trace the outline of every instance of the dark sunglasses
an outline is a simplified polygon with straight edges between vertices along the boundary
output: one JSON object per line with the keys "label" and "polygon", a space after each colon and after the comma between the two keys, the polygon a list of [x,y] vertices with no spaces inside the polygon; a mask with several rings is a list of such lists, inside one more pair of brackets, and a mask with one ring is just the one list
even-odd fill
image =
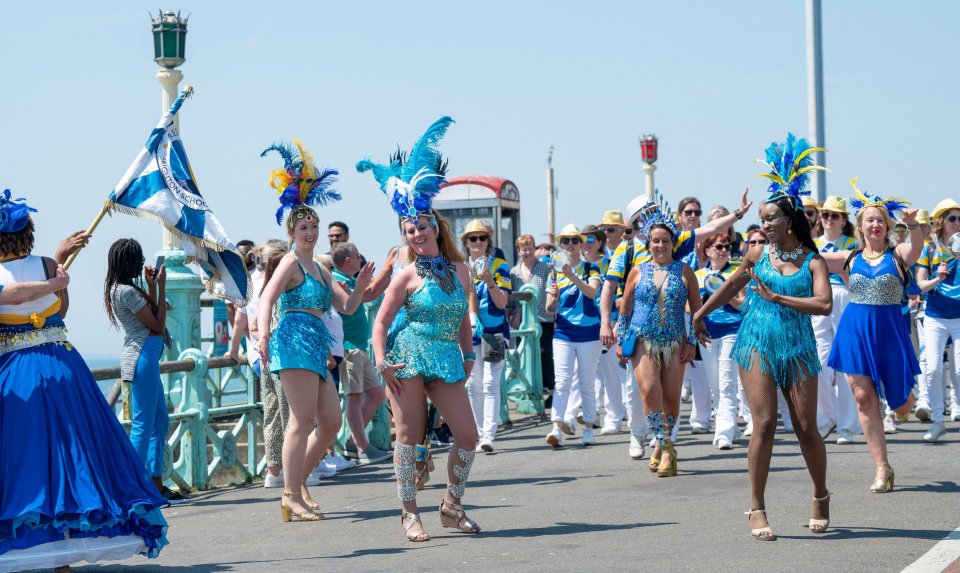
{"label": "dark sunglasses", "polygon": [[955,223],[960,220],[960,216],[956,215],[949,215],[944,217],[944,220],[947,221],[951,223]]}
{"label": "dark sunglasses", "polygon": [[764,239],[756,239],[752,240],[749,240],[748,243],[750,245],[764,245],[768,244],[768,241]]}
{"label": "dark sunglasses", "polygon": [[685,210],[681,213],[685,216],[694,216],[698,217],[701,216],[702,212],[701,210]]}
{"label": "dark sunglasses", "polygon": [[636,231],[632,228],[628,228],[624,231],[624,235],[627,236],[631,235]]}
{"label": "dark sunglasses", "polygon": [[619,229],[616,227],[605,227],[601,229],[604,230],[602,231],[608,234],[611,234],[617,231]]}
{"label": "dark sunglasses", "polygon": [[481,241],[486,242],[488,238],[487,237],[486,235],[476,235],[472,236],[469,236],[468,239],[471,242],[477,242]]}
{"label": "dark sunglasses", "polygon": [[828,220],[832,220],[836,219],[838,220],[842,218],[842,214],[838,213],[826,211],[821,214],[821,218]]}
{"label": "dark sunglasses", "polygon": [[732,248],[730,244],[715,244],[714,243],[713,248],[719,251],[728,251]]}
{"label": "dark sunglasses", "polygon": [[581,242],[580,238],[574,238],[564,237],[560,239],[560,244],[564,245],[571,244],[575,245],[579,245]]}
{"label": "dark sunglasses", "polygon": [[813,217],[817,216],[818,212],[817,211],[813,209],[808,209],[810,210],[805,210],[805,213],[807,217]]}

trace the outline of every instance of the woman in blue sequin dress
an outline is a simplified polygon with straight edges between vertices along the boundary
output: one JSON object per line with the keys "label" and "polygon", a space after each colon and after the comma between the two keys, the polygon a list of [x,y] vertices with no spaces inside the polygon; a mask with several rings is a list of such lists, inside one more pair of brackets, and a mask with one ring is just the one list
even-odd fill
{"label": "woman in blue sequin dress", "polygon": [[889,407],[899,414],[909,414],[912,408],[912,391],[920,368],[902,313],[906,280],[905,272],[919,259],[923,249],[923,236],[916,218],[917,210],[902,210],[901,220],[910,230],[910,241],[891,249],[886,238],[893,226],[890,214],[900,204],[862,195],[850,203],[859,206],[856,215],[856,235],[861,248],[852,255],[837,253],[826,257],[833,269],[848,277],[851,301],[842,315],[837,330],[837,336],[828,360],[829,367],[845,374],[856,401],[859,419],[877,472],[870,488],[873,493],[888,493],[894,488],[894,472],[888,461],[880,399],[885,399]]}
{"label": "woman in blue sequin dress", "polygon": [[[0,404],[0,571],[61,567],[82,561],[121,560],[140,553],[155,558],[166,544],[167,524],[159,509],[168,503],[157,489],[77,349],[68,341],[63,320],[68,308],[66,278],[58,268],[74,250],[86,243],[89,235],[77,232],[58,247],[55,260],[30,254],[34,243],[33,224],[25,212],[18,223],[16,206],[26,206],[0,197]],[[23,296],[22,287],[50,282],[57,290]]]}
{"label": "woman in blue sequin dress", "polygon": [[648,237],[647,247],[652,259],[633,268],[628,276],[621,308],[621,316],[630,324],[623,329],[635,333],[637,342],[631,355],[623,356],[622,345],[619,351],[622,359],[628,359],[636,365],[634,371],[644,406],[647,412],[647,421],[657,440],[648,468],[662,477],[676,476],[677,455],[670,437],[680,413],[680,394],[685,364],[693,360],[696,346],[692,333],[688,333],[685,312],[687,305],[694,312],[700,307],[698,281],[690,266],[673,258],[673,247],[676,237],[674,230],[664,224],[644,225],[643,234]]}

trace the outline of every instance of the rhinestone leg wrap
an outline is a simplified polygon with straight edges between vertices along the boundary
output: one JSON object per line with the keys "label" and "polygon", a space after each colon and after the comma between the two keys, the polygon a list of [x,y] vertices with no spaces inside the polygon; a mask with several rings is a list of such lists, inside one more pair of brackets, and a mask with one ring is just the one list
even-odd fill
{"label": "rhinestone leg wrap", "polygon": [[647,417],[648,425],[661,446],[665,445],[665,440],[669,439],[669,430],[666,429],[666,423],[662,412],[648,412]]}
{"label": "rhinestone leg wrap", "polygon": [[457,455],[464,464],[460,465],[454,463],[453,451],[449,454],[448,463],[452,472],[458,478],[458,483],[449,483],[448,488],[452,495],[459,499],[463,497],[465,487],[475,456],[475,451],[460,448],[455,449]]}
{"label": "rhinestone leg wrap", "polygon": [[672,436],[673,430],[678,420],[678,416],[670,414],[665,414],[665,439],[670,440]]}
{"label": "rhinestone leg wrap", "polygon": [[395,473],[397,481],[398,496],[403,502],[415,501],[417,492],[415,481],[416,470],[415,466],[416,452],[415,446],[411,445],[396,444],[395,450],[398,461],[394,463]]}

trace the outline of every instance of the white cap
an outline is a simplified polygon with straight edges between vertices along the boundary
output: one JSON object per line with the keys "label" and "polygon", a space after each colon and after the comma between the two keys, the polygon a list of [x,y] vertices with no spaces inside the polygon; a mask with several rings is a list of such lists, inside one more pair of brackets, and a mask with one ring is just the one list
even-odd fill
{"label": "white cap", "polygon": [[628,216],[626,222],[630,226],[639,214],[639,212],[650,202],[645,194],[643,195],[639,195],[630,201],[623,213]]}

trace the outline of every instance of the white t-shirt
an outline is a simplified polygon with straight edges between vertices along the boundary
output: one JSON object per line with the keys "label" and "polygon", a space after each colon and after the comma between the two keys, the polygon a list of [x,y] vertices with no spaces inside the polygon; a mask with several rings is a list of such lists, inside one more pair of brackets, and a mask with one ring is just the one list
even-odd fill
{"label": "white t-shirt", "polygon": [[333,342],[330,348],[330,353],[335,357],[343,358],[344,354],[344,339],[343,322],[342,318],[337,311],[332,308],[322,315],[322,321],[333,338]]}
{"label": "white t-shirt", "polygon": [[248,326],[246,338],[246,343],[248,363],[253,366],[254,362],[259,359],[259,355],[255,350],[258,340],[252,337],[250,333],[249,325],[256,317],[259,305],[259,298],[260,292],[263,288],[264,276],[263,272],[255,269],[251,275],[252,291],[249,296],[247,305],[237,310],[247,316]]}

